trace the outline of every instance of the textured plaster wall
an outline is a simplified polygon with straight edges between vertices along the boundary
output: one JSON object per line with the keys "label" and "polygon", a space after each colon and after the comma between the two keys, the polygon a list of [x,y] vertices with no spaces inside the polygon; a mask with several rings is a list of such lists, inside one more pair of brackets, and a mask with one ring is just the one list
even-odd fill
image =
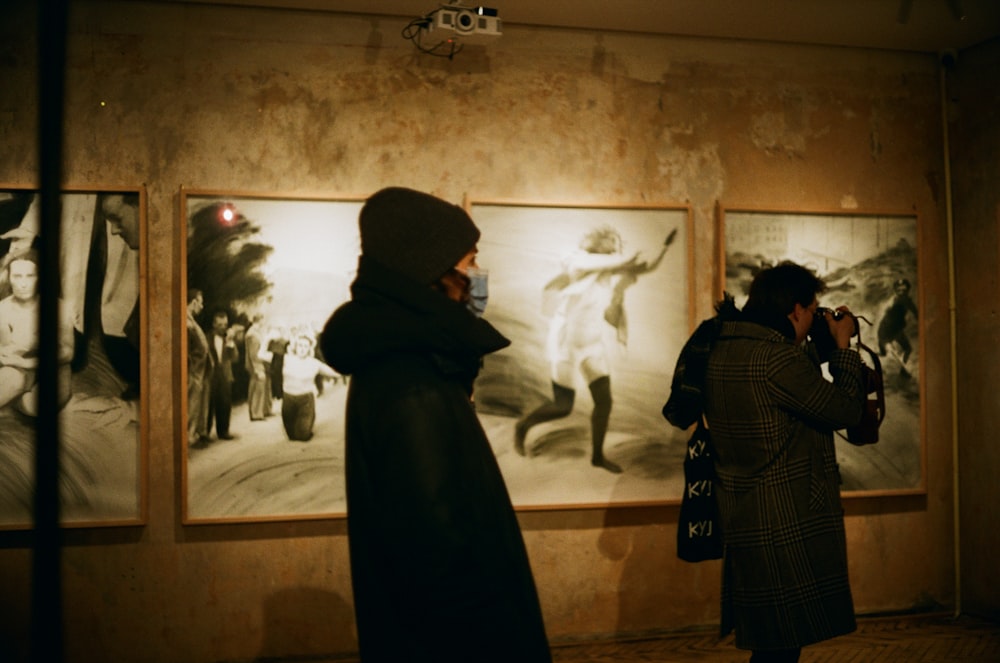
{"label": "textured plaster wall", "polygon": [[[716,204],[782,209],[918,212],[920,221],[924,388],[933,408],[925,408],[926,495],[853,499],[847,505],[851,572],[858,612],[900,611],[953,604],[952,469],[950,395],[948,287],[942,140],[937,61],[925,55],[507,27],[501,40],[486,48],[469,47],[452,60],[422,55],[398,35],[405,21],[316,13],[131,2],[74,2],[69,47],[65,182],[74,186],[145,186],[148,193],[149,391],[148,524],[138,529],[69,531],[64,556],[69,660],[219,661],[351,651],[355,647],[344,522],[182,527],[180,523],[180,326],[178,193],[182,186],[289,194],[366,194],[391,183],[412,186],[458,202],[464,195],[545,202],[690,203],[694,215],[693,278],[698,318],[711,314],[717,265]],[[713,625],[718,617],[719,565],[680,563],[673,554],[676,507],[523,513],[521,519],[553,641]],[[0,35],[0,183],[35,183],[34,46],[26,0],[6,3]],[[26,640],[30,558],[27,535],[0,536],[0,639],[21,654]]]}

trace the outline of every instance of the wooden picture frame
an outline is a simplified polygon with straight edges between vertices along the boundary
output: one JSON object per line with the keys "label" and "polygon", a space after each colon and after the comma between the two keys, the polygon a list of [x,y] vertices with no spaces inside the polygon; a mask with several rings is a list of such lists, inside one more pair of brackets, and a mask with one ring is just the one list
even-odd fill
{"label": "wooden picture frame", "polygon": [[[334,308],[348,300],[360,250],[357,219],[364,197],[315,197],[182,188],[180,197],[181,241],[180,336],[184,350],[180,368],[182,391],[178,396],[182,412],[180,430],[182,523],[301,520],[345,517],[346,505],[344,481],[343,422],[347,377],[317,374],[315,401],[316,419],[306,438],[283,424],[281,391],[278,365],[283,352],[294,350],[295,339],[311,335],[314,341]],[[211,376],[232,371],[229,440],[220,438],[218,414],[226,408],[223,402],[211,408]],[[221,362],[206,358],[213,352],[201,342],[211,344],[210,321],[216,309],[226,310],[232,344],[219,340]],[[205,338],[203,342],[188,320],[188,293],[200,289],[205,310],[194,317]],[[214,425],[210,430],[195,430],[208,412]],[[232,363],[232,348],[236,347],[236,364]],[[206,373],[206,362],[217,364]],[[317,371],[333,371],[324,364]]]}
{"label": "wooden picture frame", "polygon": [[[71,528],[142,525],[147,516],[148,361],[147,354],[147,233],[146,194],[144,186],[64,187],[60,197],[61,211],[59,335],[60,415],[60,526]],[[32,366],[37,348],[37,238],[41,232],[38,188],[0,185],[0,249],[3,275],[0,280],[0,393],[0,529],[31,529],[33,522],[35,429],[33,395],[37,387]]]}
{"label": "wooden picture frame", "polygon": [[[482,234],[477,262],[489,272],[489,303],[484,317],[512,340],[511,346],[486,358],[475,388],[476,407],[503,474],[515,508],[522,510],[592,508],[679,503],[683,487],[684,432],[672,428],[661,415],[679,351],[690,333],[693,308],[691,269],[693,248],[690,207],[670,204],[591,205],[472,199],[465,203]],[[594,417],[595,404],[607,400],[608,384],[612,399],[602,455],[623,470],[619,474],[593,464],[594,432],[603,417]],[[539,409],[558,400],[565,416],[540,422]],[[561,384],[557,400],[552,358],[560,354],[557,371]],[[617,283],[621,286],[622,305],[609,307]],[[519,427],[523,433],[524,455],[518,452]],[[595,256],[609,263],[585,265]],[[571,391],[572,403],[567,413],[564,402]],[[525,421],[539,422],[524,431]],[[604,387],[598,383],[605,375],[610,378]]]}
{"label": "wooden picture frame", "polygon": [[806,211],[726,207],[719,205],[717,212],[720,242],[719,261],[723,268],[716,288],[720,300],[724,291],[734,295],[738,308],[743,306],[752,276],[761,268],[787,259],[814,270],[827,283],[828,291],[820,296],[820,305],[832,308],[846,304],[860,319],[860,340],[878,353],[885,380],[886,412],[877,444],[859,447],[849,444],[839,431],[835,439],[844,495],[925,494],[926,445],[924,439],[924,370],[921,314],[923,308],[920,272],[920,222],[914,212]]}

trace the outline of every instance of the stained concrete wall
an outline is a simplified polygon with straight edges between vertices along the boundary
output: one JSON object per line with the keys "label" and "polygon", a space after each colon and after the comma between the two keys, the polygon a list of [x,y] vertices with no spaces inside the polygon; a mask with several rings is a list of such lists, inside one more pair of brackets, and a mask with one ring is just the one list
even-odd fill
{"label": "stained concrete wall", "polygon": [[[617,203],[668,201],[690,204],[694,214],[694,279],[698,318],[710,315],[718,262],[714,206],[916,212],[920,221],[924,385],[927,403],[951,401],[947,236],[938,63],[935,57],[912,54],[506,26],[503,39],[485,48],[470,47],[451,60],[423,55],[399,35],[406,21],[319,13],[134,2],[74,2],[69,47],[65,182],[77,186],[145,186],[148,193],[149,389],[148,522],[140,528],[69,531],[63,556],[69,660],[215,661],[344,652],[355,648],[345,529],[343,521],[182,526],[179,497],[183,428],[178,424],[180,403],[179,192],[182,186],[296,194],[362,195],[388,184],[410,185],[458,202],[464,197]],[[675,507],[522,513],[521,520],[553,641],[713,625],[718,617],[719,565],[687,565],[674,557]],[[952,422],[949,407],[924,410],[926,495],[854,498],[846,504],[851,575],[860,614],[946,607],[954,604]],[[0,47],[0,182],[35,184],[34,44],[27,1],[6,4]],[[27,636],[30,556],[25,535],[0,536],[0,640],[22,655]]]}

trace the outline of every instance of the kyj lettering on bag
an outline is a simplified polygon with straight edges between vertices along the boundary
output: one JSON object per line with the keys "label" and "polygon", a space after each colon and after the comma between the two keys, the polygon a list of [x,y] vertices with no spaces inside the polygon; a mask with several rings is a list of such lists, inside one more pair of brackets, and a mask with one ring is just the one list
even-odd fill
{"label": "kyj lettering on bag", "polygon": [[700,537],[711,537],[713,532],[713,520],[704,520],[702,521],[694,521],[688,522],[688,538],[692,539]]}
{"label": "kyj lettering on bag", "polygon": [[702,457],[708,453],[707,446],[707,442],[702,439],[696,441],[692,441],[693,443],[688,446],[688,450],[689,458],[693,459]]}
{"label": "kyj lettering on bag", "polygon": [[708,497],[712,495],[712,480],[706,479],[687,483],[687,492],[689,498]]}

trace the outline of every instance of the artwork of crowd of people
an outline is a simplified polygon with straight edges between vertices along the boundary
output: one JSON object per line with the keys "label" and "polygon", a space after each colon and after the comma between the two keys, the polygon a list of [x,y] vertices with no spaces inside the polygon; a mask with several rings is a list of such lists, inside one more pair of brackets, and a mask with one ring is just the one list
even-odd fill
{"label": "artwork of crowd of people", "polygon": [[[309,325],[288,326],[280,321],[270,321],[260,312],[248,319],[245,314],[232,322],[226,309],[217,309],[204,317],[204,295],[200,290],[190,289],[187,296],[188,443],[191,448],[205,448],[215,440],[231,440],[237,438],[232,419],[233,404],[246,402],[249,424],[280,415],[288,440],[306,442],[312,438],[316,414],[316,399],[327,383],[341,378],[322,359],[317,348],[317,332]],[[200,318],[207,320],[207,327],[203,327]]]}
{"label": "artwork of crowd of people", "polygon": [[313,438],[316,415],[316,399],[327,383],[341,378],[319,357],[316,325],[302,322],[303,313],[284,301],[285,309],[274,302],[274,284],[266,271],[275,247],[262,240],[260,221],[248,219],[234,204],[217,199],[194,210],[189,219],[187,310],[187,442],[191,449],[205,448],[214,442],[235,439],[244,422],[233,422],[233,406],[246,404],[249,425],[279,416],[288,440],[306,442]]}

